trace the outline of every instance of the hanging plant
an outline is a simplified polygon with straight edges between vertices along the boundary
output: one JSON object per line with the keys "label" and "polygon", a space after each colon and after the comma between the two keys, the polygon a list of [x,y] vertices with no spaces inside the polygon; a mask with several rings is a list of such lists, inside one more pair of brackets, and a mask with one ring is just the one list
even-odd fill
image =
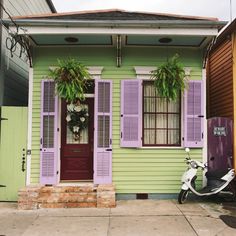
{"label": "hanging plant", "polygon": [[157,69],[152,71],[151,74],[151,79],[154,79],[154,85],[156,89],[159,96],[163,98],[165,98],[169,101],[176,101],[179,94],[184,91],[187,85],[185,76],[185,72],[183,67],[179,62],[179,55],[177,54],[171,58],[167,60],[164,64],[160,65]]}
{"label": "hanging plant", "polygon": [[81,131],[82,131],[88,127],[88,122],[89,118],[88,109],[83,105],[78,102],[75,104],[72,103],[67,105],[67,114],[66,119],[68,127],[73,134],[74,138],[76,141],[80,139],[80,135]]}
{"label": "hanging plant", "polygon": [[66,60],[58,60],[58,64],[56,68],[50,72],[50,77],[54,79],[56,84],[56,92],[58,95],[60,97],[71,103],[75,102],[79,100],[83,101],[85,98],[84,94],[89,85],[91,85],[91,77],[86,67],[75,59],[71,58],[70,58]]}

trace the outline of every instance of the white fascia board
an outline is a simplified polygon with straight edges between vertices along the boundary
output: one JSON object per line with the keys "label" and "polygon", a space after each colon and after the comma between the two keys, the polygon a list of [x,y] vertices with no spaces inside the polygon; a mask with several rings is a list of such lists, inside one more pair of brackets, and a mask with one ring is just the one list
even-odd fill
{"label": "white fascia board", "polygon": [[[22,35],[26,34],[27,35],[54,35],[61,34],[65,35],[78,34],[90,34],[109,35],[113,34],[128,35],[168,35],[199,36],[215,36],[219,33],[217,29],[203,28],[146,28],[118,28],[104,27],[96,28],[88,27],[90,28],[82,27],[49,27],[43,26],[45,27],[37,26],[34,27],[30,26],[25,26],[22,28],[24,29],[20,28],[18,33]],[[10,27],[10,31],[15,31],[15,27]]]}

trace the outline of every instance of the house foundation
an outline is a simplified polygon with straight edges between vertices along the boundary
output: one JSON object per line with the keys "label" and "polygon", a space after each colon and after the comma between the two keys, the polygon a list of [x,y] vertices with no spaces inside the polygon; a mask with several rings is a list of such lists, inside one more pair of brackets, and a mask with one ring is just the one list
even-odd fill
{"label": "house foundation", "polygon": [[94,184],[83,184],[85,185],[71,186],[28,186],[23,188],[18,191],[18,209],[23,210],[33,210],[43,208],[89,208],[93,207],[104,208],[112,208],[116,206],[115,195],[115,189],[114,185],[110,184],[99,185],[95,186]]}

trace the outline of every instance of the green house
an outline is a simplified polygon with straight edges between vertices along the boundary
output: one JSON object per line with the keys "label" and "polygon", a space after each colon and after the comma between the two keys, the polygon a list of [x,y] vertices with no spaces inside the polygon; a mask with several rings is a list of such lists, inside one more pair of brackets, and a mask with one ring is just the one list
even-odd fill
{"label": "green house", "polygon": [[[31,145],[27,158],[27,186],[40,185],[64,186],[87,182],[96,185],[113,184],[118,199],[125,197],[134,198],[143,194],[149,198],[166,197],[179,192],[181,183],[181,176],[186,167],[185,162],[185,147],[191,147],[191,158],[206,161],[205,91],[206,87],[205,81],[206,73],[204,66],[209,45],[225,23],[213,18],[208,18],[152,13],[130,12],[119,10],[96,11],[80,12],[20,17],[14,19],[19,26],[19,33],[30,39],[32,68],[30,68],[29,83],[31,101],[29,105],[30,119],[27,127],[32,137],[28,141]],[[48,75],[50,70],[57,66],[57,60],[65,60],[69,58],[75,58],[87,67],[94,81],[94,85],[86,95],[86,100],[78,104],[70,105],[55,95],[55,83]],[[169,102],[158,95],[150,78],[150,73],[169,58],[178,53],[188,81],[188,89],[174,102]],[[68,125],[69,120],[68,113],[74,109],[87,111],[88,125],[80,132],[78,137]],[[199,174],[198,185],[203,181]],[[9,23],[12,31],[15,27]]]}

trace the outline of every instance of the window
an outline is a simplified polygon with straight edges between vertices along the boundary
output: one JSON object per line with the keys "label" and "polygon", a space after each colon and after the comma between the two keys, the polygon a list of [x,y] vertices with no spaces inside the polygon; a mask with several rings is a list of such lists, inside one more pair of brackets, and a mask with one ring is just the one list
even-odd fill
{"label": "window", "polygon": [[160,98],[157,93],[154,86],[153,81],[143,81],[143,136],[142,134],[143,140],[143,146],[180,146],[181,144],[180,138],[181,132],[181,110],[180,95],[176,102],[167,102],[167,100]]}

